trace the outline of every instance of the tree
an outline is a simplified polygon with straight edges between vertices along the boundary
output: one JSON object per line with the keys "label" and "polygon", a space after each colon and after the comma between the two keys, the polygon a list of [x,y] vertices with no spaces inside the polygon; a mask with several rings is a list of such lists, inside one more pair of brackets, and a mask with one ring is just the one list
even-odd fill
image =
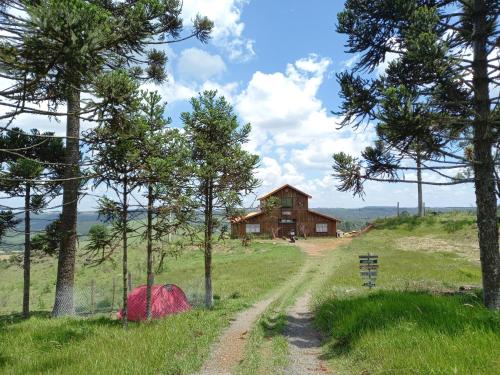
{"label": "tree", "polygon": [[58,178],[60,174],[60,162],[65,151],[61,140],[57,138],[52,138],[53,133],[46,133],[40,134],[45,137],[41,142],[39,136],[40,132],[34,129],[28,134],[18,128],[14,128],[15,133],[8,133],[0,137],[0,147],[6,151],[1,153],[7,167],[0,182],[0,189],[11,197],[24,197],[24,247],[23,268],[24,272],[23,285],[23,305],[22,314],[24,318],[28,318],[30,314],[30,273],[32,242],[31,237],[31,214],[41,212],[47,205],[46,199],[57,195],[61,185],[50,180],[54,178]]}
{"label": "tree", "polygon": [[217,97],[217,91],[205,91],[196,98],[191,98],[192,112],[185,112],[181,114],[185,132],[192,152],[191,157],[194,168],[193,179],[196,188],[195,197],[204,215],[204,230],[203,245],[205,261],[205,306],[210,309],[213,305],[212,274],[212,259],[213,235],[215,228],[215,210],[223,210],[228,218],[232,216],[232,212],[237,206],[241,205],[243,193],[252,192],[258,185],[258,181],[253,174],[258,162],[258,157],[242,149],[242,145],[246,143],[251,129],[250,124],[240,125],[231,105],[222,97]]}
{"label": "tree", "polygon": [[[500,258],[496,212],[496,189],[498,185],[495,174],[494,150],[499,146],[499,118],[495,115],[500,96],[490,96],[490,88],[498,87],[500,68],[495,62],[498,51],[498,17],[500,13],[500,5],[495,0],[435,0],[387,1],[349,0],[338,17],[338,31],[348,35],[347,47],[349,52],[362,55],[353,72],[339,75],[343,100],[341,111],[345,116],[344,124],[357,126],[377,119],[376,112],[380,108],[390,113],[398,110],[407,93],[411,94],[412,85],[418,88],[418,94],[425,96],[416,101],[426,115],[426,120],[414,127],[415,112],[409,118],[399,115],[395,117],[398,121],[385,123],[391,130],[381,136],[390,134],[389,145],[408,155],[413,140],[424,141],[425,150],[433,154],[423,169],[436,173],[443,178],[443,182],[423,181],[422,184],[441,185],[474,182],[476,197],[478,230],[485,306],[494,309],[500,309]],[[403,167],[394,155],[379,148],[375,152],[362,155],[362,160],[342,153],[334,155],[334,171],[341,181],[340,190],[351,190],[358,194],[363,194],[363,184],[365,180],[415,182],[395,177],[396,170]],[[388,85],[384,86],[379,80],[370,77],[369,73],[388,57],[388,53],[393,53],[396,58],[387,71]],[[474,174],[471,178],[450,171],[462,171],[470,168]],[[418,137],[426,132],[433,137]],[[358,73],[368,73],[366,78]]]}
{"label": "tree", "polygon": [[146,188],[147,211],[145,234],[147,245],[147,263],[146,314],[148,320],[152,319],[151,310],[151,292],[154,281],[153,256],[155,242],[161,244],[165,242],[165,236],[170,237],[173,233],[192,219],[193,205],[189,199],[190,195],[189,184],[190,168],[188,164],[189,160],[189,151],[185,139],[178,129],[172,129],[168,127],[171,120],[164,117],[165,108],[166,104],[161,103],[162,97],[156,92],[143,92],[140,113],[146,125],[146,131],[144,141],[140,148],[142,161],[141,177]]}
{"label": "tree", "polygon": [[[278,215],[276,215],[278,210],[281,206],[281,202],[279,198],[275,196],[271,196],[263,201],[261,204],[261,210],[270,218],[272,222],[278,222]],[[277,238],[279,234],[279,226],[277,225],[271,228],[272,235],[273,239]],[[302,231],[305,237],[307,235],[302,227]]]}
{"label": "tree", "polygon": [[[151,47],[176,42],[194,37],[205,43],[214,24],[206,18],[197,16],[189,35],[182,35],[183,25],[180,16],[183,2],[176,0],[147,0],[131,1],[57,0],[35,1],[14,0],[9,2],[1,1],[0,26],[5,31],[0,49],[0,71],[2,77],[12,81],[12,85],[0,92],[5,100],[1,103],[9,109],[0,119],[11,119],[23,113],[36,114],[45,116],[66,117],[66,155],[64,165],[62,222],[63,226],[63,236],[58,261],[58,268],[53,316],[74,313],[73,294],[76,243],[77,206],[81,175],[80,162],[80,119],[92,119],[96,108],[83,99],[82,94],[93,93],[97,78],[105,71],[127,68],[139,79],[161,82],[165,79],[164,67],[166,60],[165,53]],[[48,103],[48,110],[41,110],[32,104]],[[67,110],[59,113],[58,106],[66,104]],[[8,130],[9,122],[3,129]]]}
{"label": "tree", "polygon": [[20,220],[16,218],[16,217],[12,211],[8,210],[1,210],[0,213],[0,242],[6,236],[8,232],[16,227],[20,222]]}
{"label": "tree", "polygon": [[[142,169],[140,146],[143,142],[147,127],[138,114],[140,106],[140,99],[137,82],[125,71],[118,70],[108,74],[102,75],[97,91],[106,103],[101,112],[99,125],[90,131],[87,138],[90,149],[94,156],[93,172],[97,176],[94,181],[95,186],[103,185],[115,194],[116,198],[102,197],[99,202],[99,214],[112,224],[111,234],[101,239],[104,244],[117,241],[121,243],[122,251],[123,300],[122,315],[123,326],[128,327],[128,308],[127,304],[128,288],[127,282],[128,268],[128,243],[129,235],[133,230],[130,225],[131,217],[131,205],[130,200],[132,192],[141,186],[140,174]],[[102,233],[95,232],[95,237]],[[122,89],[117,93],[117,87]],[[95,250],[100,249],[94,245]],[[92,244],[97,245],[95,240]],[[111,250],[117,247],[113,246]]]}

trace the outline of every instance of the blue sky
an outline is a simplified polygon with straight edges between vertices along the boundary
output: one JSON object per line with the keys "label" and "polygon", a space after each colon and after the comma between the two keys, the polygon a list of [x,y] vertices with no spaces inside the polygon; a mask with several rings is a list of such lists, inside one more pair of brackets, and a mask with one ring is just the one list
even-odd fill
{"label": "blue sky", "polygon": [[[343,1],[314,0],[310,1],[218,0],[185,0],[185,17],[190,20],[197,11],[213,19],[216,25],[212,39],[206,46],[194,41],[171,46],[169,68],[170,80],[166,86],[159,88],[169,103],[168,111],[175,125],[180,125],[179,112],[190,109],[187,98],[206,88],[216,88],[229,99],[234,106],[242,122],[250,122],[253,128],[249,150],[260,155],[261,161],[258,174],[263,186],[255,193],[258,195],[281,184],[290,183],[308,192],[313,196],[311,204],[316,207],[358,207],[368,205],[394,205],[398,201],[405,206],[416,206],[416,185],[367,183],[365,201],[335,190],[336,181],[331,176],[331,156],[334,152],[343,151],[356,155],[372,141],[372,130],[354,132],[350,129],[337,130],[339,118],[330,112],[337,110],[340,103],[335,73],[348,68],[357,57],[344,52],[345,36],[335,33],[336,15],[342,8]],[[424,196],[427,206],[474,206],[474,198],[472,185],[445,187],[424,187]],[[252,203],[254,196],[247,198],[248,205]],[[384,71],[382,65],[376,72]],[[435,181],[436,176],[426,176]]]}
{"label": "blue sky", "polygon": [[[354,132],[350,129],[338,130],[339,118],[330,112],[337,110],[340,103],[335,73],[349,67],[357,57],[344,53],[345,37],[335,32],[336,14],[342,9],[343,1],[311,0],[307,2],[292,0],[184,0],[183,14],[186,27],[197,13],[208,16],[216,23],[212,38],[206,46],[195,40],[169,45],[166,49],[169,58],[168,69],[169,80],[165,85],[145,87],[160,92],[168,103],[167,115],[172,118],[174,126],[181,126],[179,113],[190,109],[189,98],[206,89],[218,89],[233,105],[242,123],[252,123],[252,134],[247,149],[259,155],[261,160],[257,173],[263,184],[254,195],[247,197],[246,204],[251,206],[256,196],[287,182],[313,195],[311,207],[358,207],[370,205],[395,205],[398,201],[404,206],[416,206],[416,185],[368,183],[364,201],[347,193],[338,192],[335,187],[338,182],[331,177],[331,154],[341,151],[356,155],[372,141],[372,130]],[[475,202],[472,185],[444,187],[424,187],[424,199],[427,206],[472,206]],[[63,134],[65,124],[26,116],[17,124],[27,128],[35,127]],[[95,198],[87,197],[82,200],[80,210],[96,209]],[[428,179],[436,180],[436,176],[427,176]],[[384,71],[382,65],[376,72]]]}

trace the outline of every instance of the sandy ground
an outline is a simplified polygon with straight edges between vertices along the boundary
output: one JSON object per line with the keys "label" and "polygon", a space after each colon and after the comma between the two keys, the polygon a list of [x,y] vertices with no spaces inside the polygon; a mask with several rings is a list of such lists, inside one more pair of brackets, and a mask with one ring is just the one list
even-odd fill
{"label": "sandy ground", "polygon": [[[287,374],[324,374],[329,372],[319,359],[321,339],[312,326],[312,314],[309,308],[310,300],[310,294],[307,292],[298,298],[293,307],[289,310],[287,318],[288,322],[285,333],[290,345],[291,359]],[[198,375],[230,375],[243,358],[246,339],[254,323],[272,302],[280,296],[289,285],[291,281],[269,297],[256,303],[252,307],[237,314],[230,326],[225,330],[218,343],[214,346],[208,359]],[[310,256],[322,256],[328,251],[349,242],[351,238],[327,238],[323,239],[300,239],[295,243]],[[307,270],[306,265],[297,277],[302,277]]]}

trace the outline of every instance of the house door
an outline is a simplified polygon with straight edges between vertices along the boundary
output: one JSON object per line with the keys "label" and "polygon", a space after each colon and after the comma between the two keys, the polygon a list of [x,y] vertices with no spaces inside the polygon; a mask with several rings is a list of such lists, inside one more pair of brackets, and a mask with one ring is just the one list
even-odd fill
{"label": "house door", "polygon": [[296,221],[293,219],[281,219],[279,222],[279,235],[282,236],[289,237],[292,231],[297,235]]}

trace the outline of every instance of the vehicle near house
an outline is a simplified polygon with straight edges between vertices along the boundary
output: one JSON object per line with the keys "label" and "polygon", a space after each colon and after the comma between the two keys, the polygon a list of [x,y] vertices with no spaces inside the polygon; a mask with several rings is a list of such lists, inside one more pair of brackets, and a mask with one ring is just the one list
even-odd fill
{"label": "vehicle near house", "polygon": [[[231,234],[233,238],[241,238],[252,235],[257,235],[273,237],[290,237],[290,233],[307,238],[310,236],[337,236],[337,224],[341,221],[333,217],[313,211],[309,209],[309,203],[310,195],[288,184],[286,184],[260,197],[260,210],[235,218],[231,220]],[[279,203],[269,209],[268,203],[272,199]]]}

